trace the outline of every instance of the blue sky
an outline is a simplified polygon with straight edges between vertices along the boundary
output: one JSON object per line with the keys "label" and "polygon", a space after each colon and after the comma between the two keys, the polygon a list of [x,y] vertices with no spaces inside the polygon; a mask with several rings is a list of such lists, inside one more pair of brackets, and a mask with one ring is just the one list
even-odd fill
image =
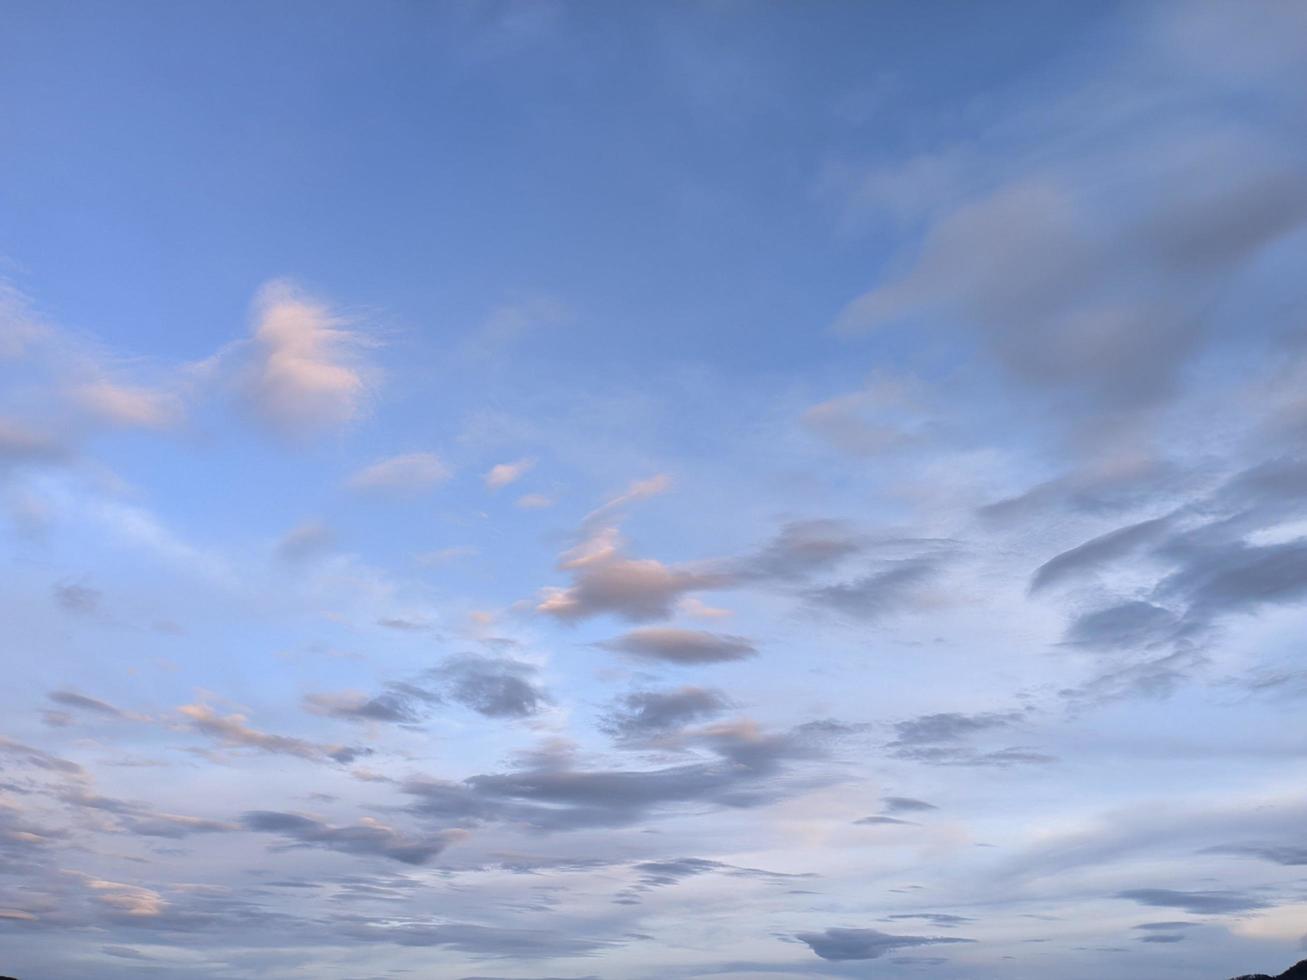
{"label": "blue sky", "polygon": [[1307,586],[1307,306],[1300,273],[1307,254],[1306,24],[1296,4],[851,3],[10,3],[0,7],[0,603],[8,683],[0,687],[0,970],[25,978],[382,978],[924,977],[1187,978],[1284,969],[1307,944],[1302,632]]}

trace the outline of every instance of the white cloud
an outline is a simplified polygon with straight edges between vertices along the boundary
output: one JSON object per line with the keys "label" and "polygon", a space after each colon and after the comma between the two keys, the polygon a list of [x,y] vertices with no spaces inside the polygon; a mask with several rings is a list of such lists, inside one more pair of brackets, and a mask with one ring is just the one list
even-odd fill
{"label": "white cloud", "polygon": [[408,493],[415,493],[427,490],[447,480],[451,474],[451,470],[437,455],[427,452],[413,452],[384,459],[365,468],[350,478],[348,485],[351,489],[359,491],[382,491]]}
{"label": "white cloud", "polygon": [[262,289],[256,301],[257,319],[253,336],[257,354],[248,383],[248,394],[255,409],[267,422],[285,434],[300,436],[343,426],[359,417],[368,388],[368,371],[360,352],[372,342],[359,332],[345,328],[346,321],[322,303],[304,295],[285,282],[273,282]]}
{"label": "white cloud", "polygon": [[497,464],[490,469],[484,476],[485,485],[491,490],[496,490],[515,482],[519,479],[535,465],[535,460],[530,458],[524,458],[514,462]]}
{"label": "white cloud", "polygon": [[100,420],[113,425],[158,429],[171,427],[180,421],[184,413],[181,399],[173,393],[142,387],[116,384],[108,381],[97,381],[78,386],[70,393],[73,400],[86,411]]}

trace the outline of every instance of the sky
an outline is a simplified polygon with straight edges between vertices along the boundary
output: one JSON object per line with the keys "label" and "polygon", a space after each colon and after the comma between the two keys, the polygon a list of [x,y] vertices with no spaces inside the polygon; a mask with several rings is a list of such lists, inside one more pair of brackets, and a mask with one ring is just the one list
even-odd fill
{"label": "sky", "polygon": [[615,980],[864,978],[1221,980],[1307,958],[1307,276],[1307,9],[1300,3],[773,2],[215,2],[3,0],[0,15],[0,973],[45,980]]}

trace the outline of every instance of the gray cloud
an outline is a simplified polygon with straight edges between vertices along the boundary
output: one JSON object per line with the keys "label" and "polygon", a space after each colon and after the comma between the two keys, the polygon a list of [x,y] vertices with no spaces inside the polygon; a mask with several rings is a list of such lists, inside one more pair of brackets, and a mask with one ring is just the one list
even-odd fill
{"label": "gray cloud", "polygon": [[688,804],[751,808],[785,797],[790,790],[783,779],[787,762],[824,757],[832,743],[861,731],[860,727],[831,722],[809,723],[784,732],[769,733],[744,720],[691,730],[680,735],[679,745],[708,755],[703,760],[656,769],[578,769],[569,758],[550,755],[544,764],[508,772],[476,775],[459,782],[420,778],[408,780],[401,788],[414,799],[410,811],[448,825],[474,826],[481,823],[510,821],[541,830],[630,826],[661,811]]}
{"label": "gray cloud", "polygon": [[939,558],[932,556],[921,556],[887,562],[870,574],[845,583],[824,586],[807,590],[802,594],[809,604],[857,619],[876,620],[910,607],[918,595],[920,588],[936,575],[940,566]]}
{"label": "gray cloud", "polygon": [[1232,854],[1253,857],[1285,866],[1307,866],[1307,845],[1296,844],[1248,843],[1215,846],[1205,849],[1204,853]]}
{"label": "gray cloud", "polygon": [[91,712],[117,718],[123,718],[127,717],[125,712],[106,702],[68,691],[58,690],[49,693],[48,698],[52,701],[65,707]]}
{"label": "gray cloud", "polygon": [[1193,914],[1222,914],[1249,911],[1268,907],[1269,903],[1246,894],[1232,891],[1183,891],[1155,888],[1146,888],[1120,891],[1116,896],[1153,907],[1178,908]]}
{"label": "gray cloud", "polygon": [[863,960],[879,958],[890,952],[904,948],[942,944],[970,943],[975,940],[946,937],[929,937],[893,935],[866,928],[828,928],[821,932],[804,932],[795,934],[796,938],[810,947],[814,953],[823,959],[834,961]]}
{"label": "gray cloud", "polygon": [[392,683],[380,694],[371,697],[355,693],[334,694],[312,693],[304,696],[305,707],[313,713],[353,721],[388,722],[415,724],[423,720],[429,707],[441,703],[439,695],[413,684]]}
{"label": "gray cloud", "polygon": [[449,698],[487,717],[524,717],[538,712],[549,700],[547,694],[533,682],[537,670],[531,665],[517,661],[466,654],[448,659],[431,675],[444,685]]}
{"label": "gray cloud", "polygon": [[833,519],[812,519],[784,524],[773,539],[757,552],[742,559],[735,565],[734,572],[741,580],[792,580],[830,569],[864,550],[868,544],[867,538],[847,522]]}
{"label": "gray cloud", "polygon": [[990,733],[1005,731],[1017,725],[1024,716],[1018,712],[995,712],[967,714],[949,712],[926,715],[896,723],[894,727],[896,738],[885,747],[897,758],[936,765],[979,767],[1002,767],[1026,764],[1045,764],[1057,761],[1055,757],[1028,748],[1012,746],[988,750],[979,750],[969,745],[967,740]]}
{"label": "gray cloud", "polygon": [[688,724],[716,716],[730,707],[730,702],[722,692],[713,689],[690,686],[683,686],[678,688],[655,691],[639,691],[624,695],[600,722],[601,729],[623,740],[638,740],[673,732]]}
{"label": "gray cloud", "polygon": [[889,796],[881,798],[886,813],[921,812],[937,810],[938,807],[925,801],[906,797]]}
{"label": "gray cloud", "polygon": [[1157,541],[1171,525],[1171,517],[1161,517],[1126,526],[1107,533],[1057,555],[1040,566],[1031,578],[1030,591],[1034,593],[1069,579],[1077,577],[1106,563],[1127,557],[1146,545]]}
{"label": "gray cloud", "polygon": [[237,714],[222,716],[206,704],[197,703],[182,706],[177,709],[188,727],[227,746],[251,748],[272,754],[290,755],[312,761],[330,760],[346,765],[360,756],[370,754],[372,750],[354,747],[322,744],[293,737],[263,732],[247,725],[244,716]]}
{"label": "gray cloud", "polygon": [[60,584],[53,587],[53,593],[56,604],[65,611],[81,615],[94,615],[100,613],[103,594],[100,590],[77,584]]}
{"label": "gray cloud", "polygon": [[274,834],[305,846],[315,846],[350,854],[382,857],[413,865],[426,865],[462,835],[456,831],[447,831],[416,838],[401,833],[371,818],[357,824],[342,826],[332,826],[302,814],[273,811],[250,811],[241,816],[241,823],[247,830]]}
{"label": "gray cloud", "polygon": [[682,664],[716,663],[744,659],[755,655],[757,651],[750,641],[740,636],[669,627],[642,627],[597,645],[604,648],[644,658]]}

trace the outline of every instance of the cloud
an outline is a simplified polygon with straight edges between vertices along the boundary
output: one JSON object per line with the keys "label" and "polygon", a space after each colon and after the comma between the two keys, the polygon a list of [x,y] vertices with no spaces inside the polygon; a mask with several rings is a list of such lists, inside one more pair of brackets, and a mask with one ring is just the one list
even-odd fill
{"label": "cloud", "polygon": [[810,407],[801,414],[800,421],[805,428],[837,449],[854,456],[872,457],[913,444],[923,437],[927,419],[912,386],[903,381],[885,378],[875,378],[859,391],[835,397]]}
{"label": "cloud", "polygon": [[534,467],[536,460],[529,458],[523,458],[514,462],[497,464],[490,469],[483,477],[486,487],[492,491],[500,489],[518,480]]}
{"label": "cloud", "polygon": [[874,621],[901,611],[918,603],[921,587],[935,577],[940,566],[938,558],[921,556],[884,563],[878,570],[852,581],[810,589],[802,594],[810,605],[862,620]]}
{"label": "cloud", "polygon": [[814,953],[823,959],[834,961],[864,960],[879,958],[898,949],[928,945],[970,943],[975,941],[951,937],[929,937],[894,935],[867,928],[828,928],[821,932],[798,932],[795,937],[810,947]]}
{"label": "cloud", "polygon": [[938,765],[979,767],[986,766],[1003,767],[1024,764],[1044,764],[1057,761],[1055,757],[1024,747],[1006,747],[989,750],[979,750],[967,743],[973,738],[1010,729],[1024,718],[1020,712],[988,712],[979,714],[941,713],[926,715],[896,723],[894,727],[896,738],[886,746],[896,758]]}
{"label": "cloud", "polygon": [[446,481],[452,472],[439,457],[430,452],[413,452],[383,459],[354,474],[348,481],[349,488],[356,491],[371,492],[379,491],[391,493],[414,494],[428,490]]}
{"label": "cloud", "polygon": [[59,584],[52,589],[56,603],[62,610],[80,615],[96,615],[101,611],[103,593],[91,587],[77,584]]}
{"label": "cloud", "polygon": [[286,533],[277,544],[276,553],[281,559],[292,562],[304,561],[328,553],[335,544],[335,535],[330,527],[320,522],[310,522],[298,526]]}
{"label": "cloud", "polygon": [[762,580],[789,581],[834,568],[849,558],[865,550],[870,542],[848,522],[831,519],[812,519],[785,523],[771,541],[757,552],[740,560],[734,570],[737,577],[743,580]]}
{"label": "cloud", "polygon": [[405,921],[392,917],[384,922],[361,921],[354,923],[342,923],[338,927],[339,934],[364,941],[389,943],[417,947],[445,947],[470,956],[533,959],[590,955],[614,946],[616,942],[565,934],[555,929],[520,929],[453,922]]}
{"label": "cloud", "polygon": [[441,702],[440,695],[412,684],[392,683],[380,694],[373,696],[352,692],[334,694],[324,693],[310,693],[303,698],[305,707],[314,714],[354,721],[416,724],[424,719],[429,708]]}
{"label": "cloud", "polygon": [[638,691],[622,696],[600,723],[600,728],[622,740],[638,741],[676,731],[689,724],[719,715],[730,707],[730,702],[722,692],[713,689],[690,686],[683,686],[678,688],[655,691]]}
{"label": "cloud", "polygon": [[87,412],[100,421],[117,426],[153,429],[166,429],[177,425],[184,416],[184,407],[181,398],[175,393],[136,386],[126,385],[101,380],[80,385],[71,391],[71,398]]}
{"label": "cloud", "polygon": [[1040,566],[1031,579],[1030,591],[1034,593],[1069,579],[1079,577],[1105,563],[1127,557],[1146,545],[1155,542],[1171,524],[1171,517],[1162,517],[1144,521],[1114,530],[1057,555]]}
{"label": "cloud", "polygon": [[450,658],[432,673],[433,678],[444,685],[448,698],[489,718],[524,717],[537,713],[550,700],[545,691],[533,682],[537,671],[533,666],[518,661],[467,654]]}
{"label": "cloud", "polygon": [[916,812],[923,812],[937,810],[937,806],[921,800],[906,797],[886,796],[882,800],[885,811],[891,813]]}
{"label": "cloud", "polygon": [[1232,854],[1253,857],[1284,866],[1307,866],[1307,845],[1293,844],[1256,843],[1221,845],[1205,849],[1205,853]]}
{"label": "cloud", "polygon": [[526,769],[474,775],[458,783],[419,777],[406,782],[402,789],[414,799],[409,810],[447,826],[509,821],[543,831],[630,826],[666,810],[689,804],[747,808],[761,806],[785,796],[789,790],[778,780],[785,772],[787,762],[823,758],[832,743],[859,729],[832,722],[809,723],[784,732],[763,732],[753,722],[741,721],[684,732],[680,745],[707,755],[700,761],[654,769],[579,769],[570,757],[553,754]]}
{"label": "cloud", "polygon": [[13,466],[58,463],[70,456],[70,449],[53,436],[25,426],[13,420],[0,417],[0,468]]}
{"label": "cloud", "polygon": [[597,644],[603,648],[647,659],[679,664],[717,663],[741,660],[756,655],[757,650],[749,640],[740,636],[669,627],[642,627]]}
{"label": "cloud", "polygon": [[357,825],[333,826],[302,814],[272,811],[250,811],[241,816],[241,823],[248,830],[278,835],[294,842],[291,846],[316,846],[344,853],[366,856],[378,856],[413,865],[425,865],[451,845],[466,835],[459,831],[446,831],[417,838],[400,833],[373,818],[365,817]]}
{"label": "cloud", "polygon": [[528,510],[545,509],[553,506],[555,502],[553,498],[540,494],[526,494],[515,500],[515,505],[519,508]]}
{"label": "cloud", "polygon": [[284,435],[305,436],[342,427],[359,417],[369,386],[369,372],[361,353],[373,341],[346,326],[346,321],[323,304],[284,282],[266,284],[256,299],[252,357],[246,379],[246,395],[257,414]]}
{"label": "cloud", "polygon": [[127,713],[109,703],[72,692],[61,690],[51,692],[47,695],[50,700],[65,707],[71,708],[121,719],[129,717]]}
{"label": "cloud", "polygon": [[1232,891],[1183,891],[1155,888],[1141,888],[1118,892],[1117,897],[1154,907],[1179,908],[1194,914],[1224,914],[1250,911],[1269,907],[1267,902],[1249,895]]}
{"label": "cloud", "polygon": [[719,572],[678,566],[668,566],[656,560],[626,558],[620,551],[620,540],[615,530],[608,529],[589,538],[565,555],[559,568],[573,572],[573,584],[564,588],[547,588],[536,607],[539,612],[567,621],[584,619],[607,613],[637,622],[670,618],[678,600],[688,592],[722,585],[728,579]]}
{"label": "cloud", "polygon": [[344,764],[369,751],[343,746],[323,745],[292,737],[263,732],[247,726],[245,716],[238,714],[221,716],[209,706],[201,703],[180,706],[177,710],[188,727],[227,746],[237,748],[252,748],[266,753],[288,755],[312,761],[329,760]]}
{"label": "cloud", "polygon": [[510,659],[464,654],[446,658],[439,666],[426,671],[412,681],[388,683],[380,694],[370,696],[359,692],[311,693],[303,698],[304,707],[312,713],[357,722],[385,722],[416,725],[426,719],[433,707],[449,702],[460,704],[489,718],[521,718],[537,713],[551,701],[546,691],[536,683],[537,669],[532,665]]}

